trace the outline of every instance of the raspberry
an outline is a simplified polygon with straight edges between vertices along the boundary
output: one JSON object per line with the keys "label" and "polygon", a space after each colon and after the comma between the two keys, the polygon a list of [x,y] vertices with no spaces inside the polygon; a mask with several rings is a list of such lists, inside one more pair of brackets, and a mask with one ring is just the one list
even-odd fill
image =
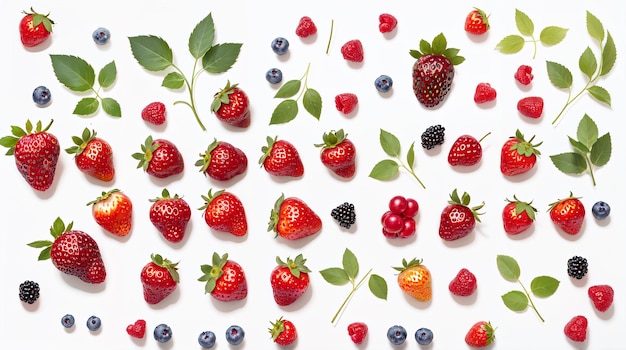
{"label": "raspberry", "polygon": [[457,274],[454,279],[450,282],[449,287],[449,291],[453,294],[459,296],[468,296],[474,293],[477,288],[477,281],[475,275],[471,272],[465,268],[462,268]]}
{"label": "raspberry", "polygon": [[317,33],[317,28],[311,18],[307,16],[303,16],[300,20],[296,29],[296,35],[302,38],[304,38]]}
{"label": "raspberry", "polygon": [[517,108],[520,113],[524,116],[535,119],[541,117],[543,111],[544,103],[543,98],[536,96],[529,96],[531,97],[526,97],[519,100],[517,104]]}
{"label": "raspberry", "polygon": [[532,67],[525,65],[521,65],[517,70],[514,76],[515,78],[520,84],[525,85],[529,85],[532,81],[534,77],[532,73]]}
{"label": "raspberry", "polygon": [[358,103],[358,99],[356,95],[351,93],[343,93],[335,96],[335,103],[337,110],[344,114],[348,114],[352,112]]}
{"label": "raspberry", "polygon": [[396,28],[397,24],[397,20],[393,15],[386,13],[384,13],[379,16],[379,31],[382,33],[387,33],[392,31]]}
{"label": "raspberry", "polygon": [[341,227],[348,229],[356,222],[356,217],[354,207],[352,203],[345,202],[335,208],[331,212],[331,216],[338,222]]}
{"label": "raspberry", "polygon": [[587,259],[580,256],[574,256],[568,260],[567,265],[568,269],[567,270],[569,276],[576,279],[581,279],[585,276],[588,271],[588,264]]}
{"label": "raspberry", "polygon": [[143,120],[144,120],[155,125],[161,125],[165,123],[166,117],[166,108],[164,104],[160,102],[152,102],[145,107],[142,111],[141,115]]}
{"label": "raspberry", "polygon": [[497,95],[496,90],[488,83],[479,83],[476,88],[474,98],[475,103],[479,104],[489,102],[495,100]]}
{"label": "raspberry", "polygon": [[19,285],[19,294],[20,300],[29,304],[33,304],[39,297],[40,289],[38,283],[33,281],[27,280]]}
{"label": "raspberry", "polygon": [[345,43],[341,48],[341,52],[344,59],[353,62],[362,62],[364,58],[362,42],[356,38],[355,40],[351,40]]}
{"label": "raspberry", "polygon": [[423,147],[428,150],[434,148],[435,146],[443,144],[444,140],[445,132],[444,134],[445,128],[440,125],[435,125],[427,128],[421,136],[421,143]]}

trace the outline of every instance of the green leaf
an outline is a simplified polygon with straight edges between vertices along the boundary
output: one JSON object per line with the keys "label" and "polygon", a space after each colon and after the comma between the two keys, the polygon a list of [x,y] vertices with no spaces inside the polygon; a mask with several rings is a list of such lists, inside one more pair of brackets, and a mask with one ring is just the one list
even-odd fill
{"label": "green leaf", "polygon": [[183,75],[177,72],[171,72],[164,77],[162,84],[162,86],[171,89],[178,89],[182,87],[184,85],[185,79]]}
{"label": "green leaf", "polygon": [[99,106],[99,102],[97,98],[93,97],[84,98],[79,101],[75,107],[73,114],[80,115],[92,115],[97,111]]}
{"label": "green leaf", "polygon": [[381,299],[386,300],[388,292],[388,286],[385,279],[378,275],[372,274],[369,279],[368,286],[373,295]]}
{"label": "green leaf", "polygon": [[277,105],[272,114],[270,122],[270,125],[287,123],[294,119],[297,115],[298,109],[297,101],[290,99],[283,101]]}
{"label": "green leaf", "polygon": [[357,259],[353,252],[346,248],[343,254],[342,261],[343,268],[346,273],[350,279],[354,280],[358,274],[359,270],[359,264]]}
{"label": "green leaf", "polygon": [[509,256],[503,255],[498,255],[496,260],[498,269],[501,275],[506,279],[512,281],[517,281],[521,274],[519,265],[515,259]]}
{"label": "green leaf", "polygon": [[530,18],[523,12],[517,9],[516,8],[515,15],[515,21],[517,28],[522,35],[527,36],[532,36],[534,32],[534,24]]}
{"label": "green leaf", "polygon": [[436,36],[435,37],[432,42],[432,52],[435,54],[443,54],[443,53],[447,47],[447,41],[443,33],[441,33]]}
{"label": "green leaf", "polygon": [[321,116],[322,106],[322,99],[319,93],[315,89],[309,88],[305,90],[303,98],[303,105],[306,111],[319,120]]}
{"label": "green leaf", "polygon": [[335,285],[344,285],[350,281],[348,274],[343,269],[336,267],[328,268],[320,271],[320,273],[324,279],[329,283]]}
{"label": "green leaf", "polygon": [[534,278],[531,282],[530,287],[532,293],[539,297],[548,297],[554,294],[558,288],[560,282],[556,279],[552,277],[548,276],[539,276]]}
{"label": "green leaf", "polygon": [[379,180],[388,180],[398,175],[399,170],[399,166],[396,161],[392,160],[382,160],[375,165],[369,175],[369,177]]}
{"label": "green leaf", "polygon": [[607,32],[607,39],[602,52],[602,69],[600,75],[603,76],[609,73],[613,67],[615,63],[617,55],[616,50],[615,44],[613,38],[609,32]]}
{"label": "green leaf", "polygon": [[289,98],[294,96],[300,91],[301,85],[301,81],[299,80],[292,80],[285,82],[276,93],[273,98]]}
{"label": "green leaf", "polygon": [[595,56],[590,47],[587,47],[580,56],[579,61],[579,67],[582,72],[591,80],[593,76],[597,69],[597,61]]}
{"label": "green leaf", "polygon": [[188,45],[189,51],[194,58],[198,59],[205,55],[207,51],[211,48],[213,44],[215,31],[213,18],[210,12],[204,19],[199,22],[193,30],[189,38]]}
{"label": "green leaf", "polygon": [[73,91],[87,91],[93,88],[95,81],[95,73],[93,67],[79,57],[67,55],[50,55],[54,72],[59,82],[66,86],[68,88]]}
{"label": "green leaf", "polygon": [[223,44],[218,44],[210,48],[206,54],[202,58],[203,69],[208,72],[217,74],[227,72],[234,64],[237,60],[242,46],[240,43],[225,43]]}
{"label": "green leaf", "polygon": [[421,39],[419,44],[420,50],[422,54],[429,53],[433,52],[431,44],[427,41],[423,39]]}
{"label": "green leaf", "polygon": [[129,37],[132,53],[137,62],[146,69],[150,71],[161,71],[173,65],[173,53],[167,42],[161,38],[153,35],[148,35],[146,36],[141,36]]}
{"label": "green leaf", "polygon": [[548,76],[553,85],[559,88],[568,89],[572,86],[573,80],[572,74],[566,67],[558,63],[550,61],[546,61],[547,67]]}
{"label": "green leaf", "polygon": [[392,157],[398,157],[400,154],[401,147],[399,139],[394,135],[380,128],[379,140],[380,144],[383,149],[385,153]]}
{"label": "green leaf", "polygon": [[591,146],[588,146],[577,140],[573,139],[573,138],[568,136],[568,139],[570,143],[575,149],[575,150],[579,151],[583,153],[588,153],[590,149]]}
{"label": "green leaf", "polygon": [[607,104],[609,106],[611,106],[611,97],[609,92],[605,89],[599,86],[595,85],[596,86],[590,86],[587,90],[593,98],[600,102]]}
{"label": "green leaf", "polygon": [[561,42],[565,37],[568,31],[568,29],[556,26],[547,26],[541,31],[540,36],[540,40],[543,44],[548,45],[555,45]]}
{"label": "green leaf", "polygon": [[116,117],[121,117],[121,108],[119,104],[115,99],[111,98],[102,98],[101,103],[102,101],[102,107],[105,112],[111,116]]}
{"label": "green leaf", "polygon": [[115,82],[117,73],[116,66],[115,62],[113,61],[103,67],[100,71],[98,75],[98,80],[99,84],[102,88],[106,88],[111,86]]}
{"label": "green leaf", "polygon": [[513,311],[519,312],[524,310],[528,307],[529,301],[527,297],[523,292],[519,291],[511,291],[501,296],[501,297],[506,307]]}
{"label": "green leaf", "polygon": [[516,53],[522,50],[524,46],[525,42],[524,37],[517,35],[508,35],[501,40],[496,46],[496,49],[505,54],[511,54]]}
{"label": "green leaf", "polygon": [[50,246],[41,251],[38,257],[38,261],[41,261],[50,259],[51,255],[51,251],[52,247]]}
{"label": "green leaf", "polygon": [[604,41],[604,36],[605,32],[602,24],[599,19],[588,11],[586,11],[586,24],[587,30],[590,36],[595,39],[600,43]]}
{"label": "green leaf", "polygon": [[612,147],[610,134],[606,133],[599,138],[594,144],[591,149],[590,156],[590,160],[593,165],[598,166],[603,166],[607,164],[610,159],[612,151]]}
{"label": "green leaf", "polygon": [[407,154],[406,158],[407,162],[407,166],[412,169],[414,165],[415,160],[414,143],[412,143]]}
{"label": "green leaf", "polygon": [[580,174],[584,172],[587,168],[587,164],[585,158],[581,154],[573,152],[568,152],[550,156],[550,159],[557,169],[564,173],[569,174]]}
{"label": "green leaf", "polygon": [[578,125],[577,130],[577,137],[578,141],[585,145],[590,150],[592,146],[596,141],[599,134],[597,125],[586,113],[581,119]]}

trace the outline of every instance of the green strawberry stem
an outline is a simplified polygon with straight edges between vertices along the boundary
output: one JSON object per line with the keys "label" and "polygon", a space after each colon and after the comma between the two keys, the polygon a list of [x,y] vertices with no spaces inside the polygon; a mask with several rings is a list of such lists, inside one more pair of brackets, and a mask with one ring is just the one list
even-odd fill
{"label": "green strawberry stem", "polygon": [[400,166],[409,172],[417,181],[421,186],[424,190],[425,189],[425,185],[422,182],[418,177],[413,169],[404,164],[400,158],[398,158],[399,163],[400,161]]}
{"label": "green strawberry stem", "polygon": [[183,78],[189,94],[189,102],[180,100],[174,102],[174,105],[181,103],[187,105],[192,111],[196,120],[201,127],[202,131],[206,131],[205,127],[201,121],[197,112],[195,104],[194,91],[196,79],[203,70],[197,70],[198,62],[201,58],[197,58],[194,62],[192,78],[191,76],[191,83],[186,76],[185,76],[180,68],[173,64],[172,67],[180,73]]}
{"label": "green strawberry stem", "polygon": [[334,24],[334,19],[331,19],[331,24],[330,33],[327,45],[326,52],[324,52],[328,55],[332,38],[333,34]]}
{"label": "green strawberry stem", "polygon": [[355,286],[355,282],[352,278],[350,281],[352,286],[352,289],[339,308],[333,317],[331,321],[331,324],[335,324],[335,322],[338,318],[342,311],[343,310],[358,288],[362,286],[366,279],[370,274],[371,274],[372,270],[371,268],[359,281]]}
{"label": "green strawberry stem", "polygon": [[545,321],[538,311],[532,300],[531,296],[523,284],[518,279],[518,282],[524,291],[529,301],[530,305],[536,313],[539,318],[542,322],[546,322]]}
{"label": "green strawberry stem", "polygon": [[593,170],[593,164],[590,159],[589,156],[589,154],[585,154],[584,157],[589,169],[588,171],[590,175],[592,180],[593,186],[596,186],[596,182]]}

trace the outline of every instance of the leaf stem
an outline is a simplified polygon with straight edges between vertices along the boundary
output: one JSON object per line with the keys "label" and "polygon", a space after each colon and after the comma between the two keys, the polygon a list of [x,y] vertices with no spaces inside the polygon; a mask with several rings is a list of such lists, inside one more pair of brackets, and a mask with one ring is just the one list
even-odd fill
{"label": "leaf stem", "polygon": [[338,318],[342,311],[345,307],[356,291],[364,282],[367,277],[371,274],[372,270],[371,267],[366,274],[359,281],[355,286],[355,284],[353,279],[351,279],[352,289],[348,295],[344,300],[337,311],[333,317],[331,321],[331,324],[335,324],[335,322]]}
{"label": "leaf stem", "polygon": [[422,182],[418,177],[413,169],[404,164],[403,161],[399,158],[396,159],[400,162],[401,167],[408,171],[417,181],[421,186],[424,190],[425,189],[425,185]]}
{"label": "leaf stem", "polygon": [[531,306],[536,313],[539,318],[542,322],[546,322],[545,321],[538,311],[533,302],[531,296],[523,284],[518,279],[518,282],[524,291],[529,301]]}
{"label": "leaf stem", "polygon": [[207,131],[200,119],[196,109],[194,96],[195,80],[198,73],[196,72],[198,61],[200,59],[196,59],[194,63],[192,74],[191,83],[187,78],[180,69],[175,65],[171,66],[180,73],[183,78],[189,94],[189,102],[185,101],[175,101],[174,105],[181,103],[187,105],[192,111],[196,120],[203,131]]}
{"label": "leaf stem", "polygon": [[593,186],[596,186],[596,182],[593,170],[593,164],[589,158],[589,154],[585,154],[585,159],[588,165],[589,171],[589,173],[592,179]]}
{"label": "leaf stem", "polygon": [[333,34],[334,24],[334,19],[331,19],[331,24],[330,33],[327,45],[327,47],[325,52],[328,56],[330,47]]}

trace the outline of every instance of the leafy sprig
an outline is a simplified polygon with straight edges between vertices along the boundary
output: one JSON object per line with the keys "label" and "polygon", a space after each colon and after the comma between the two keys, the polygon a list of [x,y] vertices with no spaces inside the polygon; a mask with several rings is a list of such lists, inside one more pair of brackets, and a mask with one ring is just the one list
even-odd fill
{"label": "leafy sprig", "polygon": [[100,90],[111,87],[116,80],[117,72],[115,61],[108,63],[98,72],[97,79],[99,87],[96,87],[96,75],[93,67],[83,59],[79,57],[70,55],[65,55],[51,54],[50,57],[55,75],[59,82],[72,91],[81,92],[91,91],[95,93],[95,97],[84,97],[78,102],[73,111],[73,114],[84,116],[96,113],[101,105],[104,111],[111,116],[116,117],[121,117],[121,108],[119,104],[115,99],[108,97],[103,97]]}
{"label": "leafy sprig", "polygon": [[380,144],[386,154],[396,159],[386,159],[378,162],[370,172],[369,177],[379,180],[388,180],[398,175],[400,168],[402,168],[411,174],[425,190],[425,186],[417,176],[413,168],[415,162],[414,141],[411,145],[406,155],[406,165],[401,158],[401,147],[399,139],[394,135],[387,131],[381,129],[379,137]]}
{"label": "leafy sprig", "polygon": [[[513,311],[520,312],[526,310],[529,305],[532,308],[543,323],[545,321],[538,311],[533,301],[529,292],[519,279],[521,274],[520,266],[515,259],[509,256],[503,255],[497,255],[497,267],[503,278],[509,281],[518,282],[524,291],[514,290],[510,291],[501,296],[502,300],[507,308]],[[543,275],[535,277],[531,282],[530,289],[535,296],[544,298],[553,295],[556,291],[560,283],[556,278]]]}
{"label": "leafy sprig", "polygon": [[[270,125],[287,123],[293,120],[297,115],[299,110],[298,105],[298,100],[302,99],[302,103],[305,110],[314,117],[319,120],[321,116],[322,106],[322,98],[318,91],[308,86],[308,77],[310,69],[310,62],[302,78],[288,81],[277,91],[274,97],[284,99],[276,107],[271,115]],[[299,95],[294,99],[293,97]]]}
{"label": "leafy sprig", "polygon": [[372,274],[372,269],[368,270],[366,274],[362,278],[357,281],[357,277],[359,272],[359,265],[358,260],[352,251],[346,248],[343,254],[342,263],[342,267],[332,267],[320,271],[320,273],[327,282],[334,285],[344,285],[350,282],[351,290],[333,317],[330,323],[334,324],[356,291],[368,280],[368,286],[372,294],[378,298],[386,300],[387,297],[388,287],[385,279],[377,274]]}
{"label": "leafy sprig", "polygon": [[175,64],[172,50],[167,42],[162,38],[152,35],[146,35],[129,37],[132,53],[137,62],[148,71],[163,71],[168,69],[171,71],[163,78],[162,86],[174,90],[186,87],[189,94],[189,101],[180,100],[173,103],[187,105],[192,111],[202,130],[207,131],[198,114],[194,94],[197,80],[202,72],[217,74],[227,72],[235,63],[239,55],[242,45],[241,43],[232,43],[214,44],[215,30],[212,14],[210,13],[196,25],[189,37],[188,44],[188,49],[194,60],[193,68],[189,77]]}
{"label": "leafy sprig", "polygon": [[581,174],[585,172],[589,173],[591,177],[593,185],[596,186],[596,180],[594,174],[594,167],[598,167],[606,165],[610,159],[612,151],[611,137],[609,131],[600,137],[598,128],[595,122],[586,113],[579,123],[577,130],[577,140],[569,136],[568,137],[570,143],[573,147],[575,151],[557,154],[550,156],[551,162],[562,172],[568,174]]}
{"label": "leafy sprig", "polygon": [[573,78],[572,73],[564,65],[550,61],[546,61],[548,76],[553,85],[558,88],[567,90],[568,96],[565,104],[551,124],[555,124],[570,105],[579,98],[586,92],[590,94],[592,98],[611,107],[611,94],[604,88],[597,85],[600,78],[607,75],[612,69],[615,63],[617,54],[614,41],[609,31],[605,31],[604,27],[600,20],[588,11],[586,13],[586,25],[589,35],[596,40],[600,48],[600,55],[597,57],[589,46],[584,50],[579,59],[579,68],[586,77],[587,81],[582,89],[576,93],[572,92]]}
{"label": "leafy sprig", "polygon": [[[515,21],[517,29],[521,35],[514,34],[506,36],[498,43],[496,47],[501,53],[510,54],[516,53],[522,50],[527,42],[531,42],[533,45],[533,60],[536,56],[537,50],[537,43],[540,42],[545,45],[552,46],[561,42],[566,36],[568,29],[556,26],[545,26],[540,32],[538,40],[535,36],[535,27],[534,23],[527,14],[517,9],[515,11]],[[529,36],[530,40],[524,38]]]}

